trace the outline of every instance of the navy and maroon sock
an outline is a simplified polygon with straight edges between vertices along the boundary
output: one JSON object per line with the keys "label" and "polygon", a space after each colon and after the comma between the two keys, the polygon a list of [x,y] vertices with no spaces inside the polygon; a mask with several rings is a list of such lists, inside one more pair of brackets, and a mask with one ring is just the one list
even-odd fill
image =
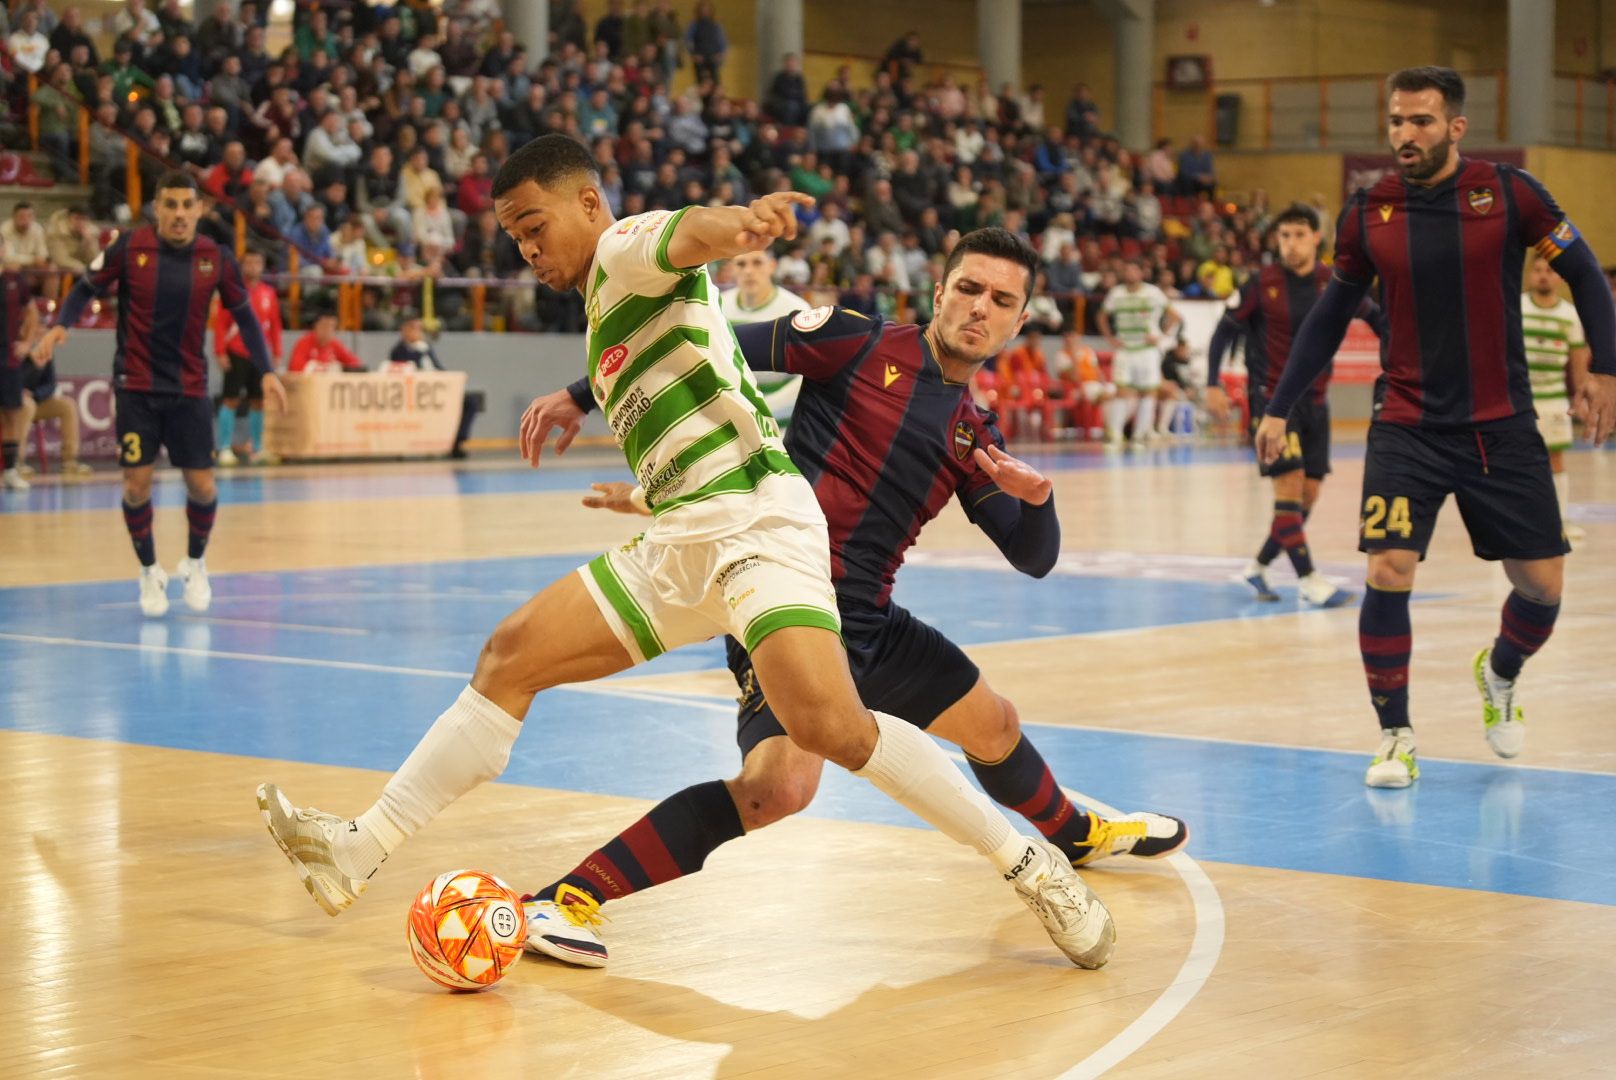
{"label": "navy and maroon sock", "polygon": [[1269,542],[1276,544],[1285,551],[1298,577],[1305,577],[1313,573],[1314,568],[1308,548],[1303,524],[1305,520],[1301,502],[1290,500],[1275,500]]}
{"label": "navy and maroon sock", "polygon": [[[1281,543],[1275,537],[1271,526],[1270,534],[1265,540],[1256,558],[1259,565],[1266,566],[1271,565],[1283,549]],[[1303,509],[1301,514],[1304,527],[1309,515],[1310,511]]]}
{"label": "navy and maroon sock", "polygon": [[1495,674],[1506,681],[1517,677],[1526,659],[1535,654],[1546,642],[1552,633],[1560,608],[1559,604],[1542,604],[1531,600],[1513,589],[1502,607],[1500,632],[1495,640],[1490,663]]}
{"label": "navy and maroon sock", "polygon": [[583,860],[573,871],[532,896],[551,898],[562,884],[570,885],[604,904],[700,870],[711,851],[744,834],[740,816],[726,785],[720,780],[691,786],[663,801],[629,828]]}
{"label": "navy and maroon sock", "polygon": [[123,516],[137,556],[142,566],[147,567],[154,565],[156,561],[154,539],[152,530],[153,514],[152,504],[149,500],[138,505],[133,505],[127,502],[122,503]]}
{"label": "navy and maroon sock", "polygon": [[1383,590],[1367,584],[1360,611],[1359,634],[1362,659],[1371,699],[1383,730],[1409,726],[1408,684],[1411,649],[1411,624],[1408,610],[1410,590]]}
{"label": "navy and maroon sock", "polygon": [[215,520],[217,508],[217,498],[212,501],[203,504],[192,499],[187,500],[186,510],[189,530],[188,555],[191,559],[200,559],[204,555]]}
{"label": "navy and maroon sock", "polygon": [[997,802],[1027,818],[1044,837],[1074,858],[1085,853],[1093,819],[1071,803],[1055,779],[1045,760],[1024,733],[1009,754],[995,762],[983,762],[967,755],[970,767],[985,792]]}

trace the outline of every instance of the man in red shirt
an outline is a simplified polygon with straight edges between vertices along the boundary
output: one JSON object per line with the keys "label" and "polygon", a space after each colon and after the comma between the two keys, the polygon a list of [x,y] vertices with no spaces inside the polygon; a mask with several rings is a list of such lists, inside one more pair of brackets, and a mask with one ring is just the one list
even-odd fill
{"label": "man in red shirt", "polygon": [[[225,373],[223,387],[218,403],[218,465],[231,468],[241,461],[253,461],[263,446],[263,398],[260,374],[249,358],[246,346],[235,320],[229,310],[216,302],[212,322],[215,354]],[[259,322],[273,361],[278,365],[282,357],[282,323],[279,297],[274,287],[262,280],[266,260],[261,252],[249,251],[242,256],[240,266],[250,305]],[[238,441],[237,422],[243,418],[248,420],[246,435]]]}
{"label": "man in red shirt", "polygon": [[288,370],[292,373],[322,373],[342,370],[357,371],[365,370],[360,360],[336,339],[337,321],[335,314],[321,313],[316,319],[313,329],[299,340],[293,349]]}

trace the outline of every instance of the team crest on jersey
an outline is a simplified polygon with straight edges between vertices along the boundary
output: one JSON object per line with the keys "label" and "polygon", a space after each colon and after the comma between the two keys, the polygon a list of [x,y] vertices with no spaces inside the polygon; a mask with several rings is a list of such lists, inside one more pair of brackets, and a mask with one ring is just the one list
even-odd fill
{"label": "team crest on jersey", "polygon": [[1394,211],[1394,207],[1389,204],[1383,204],[1378,209],[1381,219],[1383,223],[1388,222]]}
{"label": "team crest on jersey", "polygon": [[833,308],[828,305],[800,311],[792,317],[792,325],[798,330],[806,333],[816,330],[825,324],[833,312]]}
{"label": "team crest on jersey", "polygon": [[625,344],[619,344],[604,351],[601,355],[597,372],[599,378],[604,379],[609,378],[616,374],[623,365],[629,354],[629,350]]}
{"label": "team crest on jersey", "polygon": [[956,423],[953,432],[953,448],[957,460],[964,461],[975,447],[976,443],[975,433],[966,421],[962,420]]}
{"label": "team crest on jersey", "polygon": [[209,259],[200,259],[198,265],[198,273],[205,276],[211,275],[214,270],[214,263]]}
{"label": "team crest on jersey", "polygon": [[148,255],[144,253],[139,253],[136,257],[136,262],[138,267],[143,268],[146,266],[149,260]]}
{"label": "team crest on jersey", "polygon": [[1494,193],[1488,188],[1479,188],[1469,192],[1467,198],[1469,205],[1478,214],[1485,215],[1492,209],[1495,199]]}
{"label": "team crest on jersey", "polygon": [[1277,299],[1279,292],[1278,287],[1270,286],[1267,290],[1268,297],[1271,299]]}

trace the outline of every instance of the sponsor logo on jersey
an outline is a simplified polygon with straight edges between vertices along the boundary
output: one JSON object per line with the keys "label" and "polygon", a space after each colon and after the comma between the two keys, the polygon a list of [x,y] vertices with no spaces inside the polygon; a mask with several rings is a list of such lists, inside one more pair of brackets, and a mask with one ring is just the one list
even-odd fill
{"label": "sponsor logo on jersey", "polygon": [[626,345],[619,344],[603,351],[601,355],[598,367],[598,374],[601,379],[609,378],[617,373],[629,355],[629,351]]}
{"label": "sponsor logo on jersey", "polygon": [[798,330],[806,333],[816,330],[825,324],[833,313],[833,308],[829,306],[823,306],[797,312],[792,319],[792,326]]}
{"label": "sponsor logo on jersey", "polygon": [[962,419],[956,423],[953,432],[953,447],[956,459],[964,462],[976,445],[976,439],[975,434],[970,425]]}
{"label": "sponsor logo on jersey", "polygon": [[1492,209],[1495,199],[1494,193],[1488,188],[1481,188],[1470,191],[1467,196],[1467,200],[1472,209],[1478,214],[1485,215]]}
{"label": "sponsor logo on jersey", "polygon": [[609,423],[614,435],[620,444],[636,424],[641,420],[651,407],[650,400],[641,388],[636,387],[611,415]]}

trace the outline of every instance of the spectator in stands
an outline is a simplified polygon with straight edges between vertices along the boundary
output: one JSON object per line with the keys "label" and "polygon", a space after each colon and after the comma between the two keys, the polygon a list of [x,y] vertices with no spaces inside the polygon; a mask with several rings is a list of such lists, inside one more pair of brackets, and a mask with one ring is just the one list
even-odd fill
{"label": "spectator in stands", "polygon": [[363,363],[336,338],[337,328],[336,314],[322,310],[315,318],[313,328],[297,341],[293,348],[288,367],[289,373],[304,374],[323,374],[341,371],[364,371]]}
{"label": "spectator in stands", "polygon": [[807,120],[809,110],[805,81],[802,74],[800,57],[793,53],[783,56],[781,70],[774,75],[764,102],[764,111],[786,126],[802,126]]}
{"label": "spectator in stands", "polygon": [[919,33],[912,30],[891,44],[883,57],[881,69],[890,75],[894,82],[909,77],[915,69],[925,62]]}
{"label": "spectator in stands", "polygon": [[1200,136],[1195,136],[1180,154],[1178,160],[1178,183],[1180,193],[1193,196],[1212,195],[1216,187],[1215,169],[1212,154]]}
{"label": "spectator in stands", "polygon": [[712,0],[698,0],[692,20],[685,31],[684,42],[686,51],[691,55],[696,80],[711,79],[717,82],[728,48],[727,38],[721,25],[715,16]]}
{"label": "spectator in stands", "polygon": [[31,202],[21,201],[14,206],[11,216],[4,223],[0,223],[0,242],[5,246],[0,256],[0,266],[7,270],[48,269],[51,264],[45,231],[37,221]]}
{"label": "spectator in stands", "polygon": [[399,178],[393,173],[393,152],[385,145],[377,145],[372,149],[368,164],[359,176],[356,187],[356,206],[363,221],[366,234],[372,243],[379,247],[411,243],[413,223],[409,207],[404,204]]}
{"label": "spectator in stands", "polygon": [[1093,98],[1090,88],[1085,84],[1080,83],[1076,85],[1065,112],[1065,125],[1067,135],[1083,140],[1091,139],[1099,135],[1098,107]]}
{"label": "spectator in stands", "polygon": [[31,103],[37,108],[39,147],[49,155],[55,178],[62,182],[76,175],[77,169],[77,152],[76,145],[80,104],[79,95],[73,85],[72,67],[65,63],[58,63],[51,70],[47,81],[41,84],[31,96]]}
{"label": "spectator in stands", "polygon": [[362,148],[353,141],[345,127],[342,115],[334,108],[321,117],[316,127],[311,131],[304,148],[303,161],[305,169],[314,175],[331,169],[345,172],[357,166],[362,156]]}
{"label": "spectator in stands", "polygon": [[441,192],[444,186],[439,173],[429,165],[429,150],[424,146],[416,146],[410,153],[406,163],[399,175],[400,192],[403,204],[412,212],[424,206],[426,192],[435,188]]}
{"label": "spectator in stands", "polygon": [[91,208],[98,220],[112,217],[114,205],[123,202],[123,192],[113,186],[121,180],[126,160],[126,138],[118,129],[118,106],[108,101],[97,106],[95,120],[90,129],[90,154]]}
{"label": "spectator in stands", "polygon": [[73,275],[82,275],[101,250],[98,232],[90,218],[87,207],[75,205],[56,211],[50,218],[45,229],[49,260],[52,265]]}
{"label": "spectator in stands", "polygon": [[1128,232],[1134,237],[1146,243],[1153,243],[1160,238],[1163,216],[1161,204],[1155,193],[1155,186],[1147,180],[1140,185],[1139,189],[1128,196],[1125,207],[1125,217]]}
{"label": "spectator in stands", "polygon": [[325,208],[316,200],[311,200],[303,210],[299,222],[286,232],[288,241],[297,248],[302,262],[312,271],[316,271],[325,264],[334,264],[335,255],[330,231],[327,225]]}
{"label": "spectator in stands", "polygon": [[867,252],[866,263],[869,273],[882,288],[907,293],[912,288],[908,264],[902,256],[896,234],[890,231],[883,231],[878,236],[876,244]]}
{"label": "spectator in stands", "polygon": [[362,220],[359,215],[350,215],[341,224],[334,246],[336,264],[347,274],[361,276],[369,274],[372,268]]}
{"label": "spectator in stands", "polygon": [[454,264],[463,276],[496,279],[512,278],[520,274],[525,264],[515,246],[499,227],[492,208],[476,215],[464,238],[460,251],[454,258]]}
{"label": "spectator in stands", "polygon": [[837,302],[840,306],[859,313],[873,319],[880,316],[879,304],[875,291],[873,277],[868,273],[859,273],[853,278],[852,287],[842,292]]}
{"label": "spectator in stands", "polygon": [[455,238],[453,222],[441,188],[428,188],[425,193],[423,205],[413,212],[412,236],[423,261],[429,262],[446,254],[455,247]]}
{"label": "spectator in stands", "polygon": [[[446,370],[426,336],[422,319],[409,317],[400,327],[400,338],[390,351],[386,371],[442,371]],[[464,447],[483,398],[482,394],[468,390],[463,401],[459,425],[449,457],[455,459],[463,459],[467,456]]]}
{"label": "spectator in stands", "polygon": [[63,9],[59,24],[49,32],[49,45],[62,57],[71,58],[75,48],[82,46],[86,51],[85,63],[92,68],[100,65],[99,55],[93,40],[83,29],[82,11],[76,6],[71,5]]}
{"label": "spectator in stands", "polygon": [[878,179],[874,183],[869,194],[864,201],[862,219],[868,228],[878,233],[883,230],[897,232],[905,228],[905,218],[902,210],[894,198],[894,185],[889,179]]}
{"label": "spectator in stands", "polygon": [[1028,317],[1026,328],[1030,330],[1035,327],[1052,334],[1061,332],[1065,319],[1055,299],[1051,296],[1047,273],[1041,269],[1036,277],[1034,294],[1028,301]]}
{"label": "spectator in stands", "polygon": [[14,64],[25,74],[36,74],[42,71],[51,48],[49,40],[39,28],[38,14],[31,10],[25,10],[15,24],[15,28],[6,41]]}
{"label": "spectator in stands", "polygon": [[212,16],[201,25],[197,34],[197,45],[205,66],[218,70],[223,70],[225,58],[240,53],[244,42],[244,28],[233,16],[230,3],[221,2],[214,7]]}
{"label": "spectator in stands", "polygon": [[858,142],[860,134],[857,122],[840,88],[828,88],[823,99],[809,111],[807,121],[809,144],[822,160],[828,161],[838,172],[846,172],[848,154]]}

